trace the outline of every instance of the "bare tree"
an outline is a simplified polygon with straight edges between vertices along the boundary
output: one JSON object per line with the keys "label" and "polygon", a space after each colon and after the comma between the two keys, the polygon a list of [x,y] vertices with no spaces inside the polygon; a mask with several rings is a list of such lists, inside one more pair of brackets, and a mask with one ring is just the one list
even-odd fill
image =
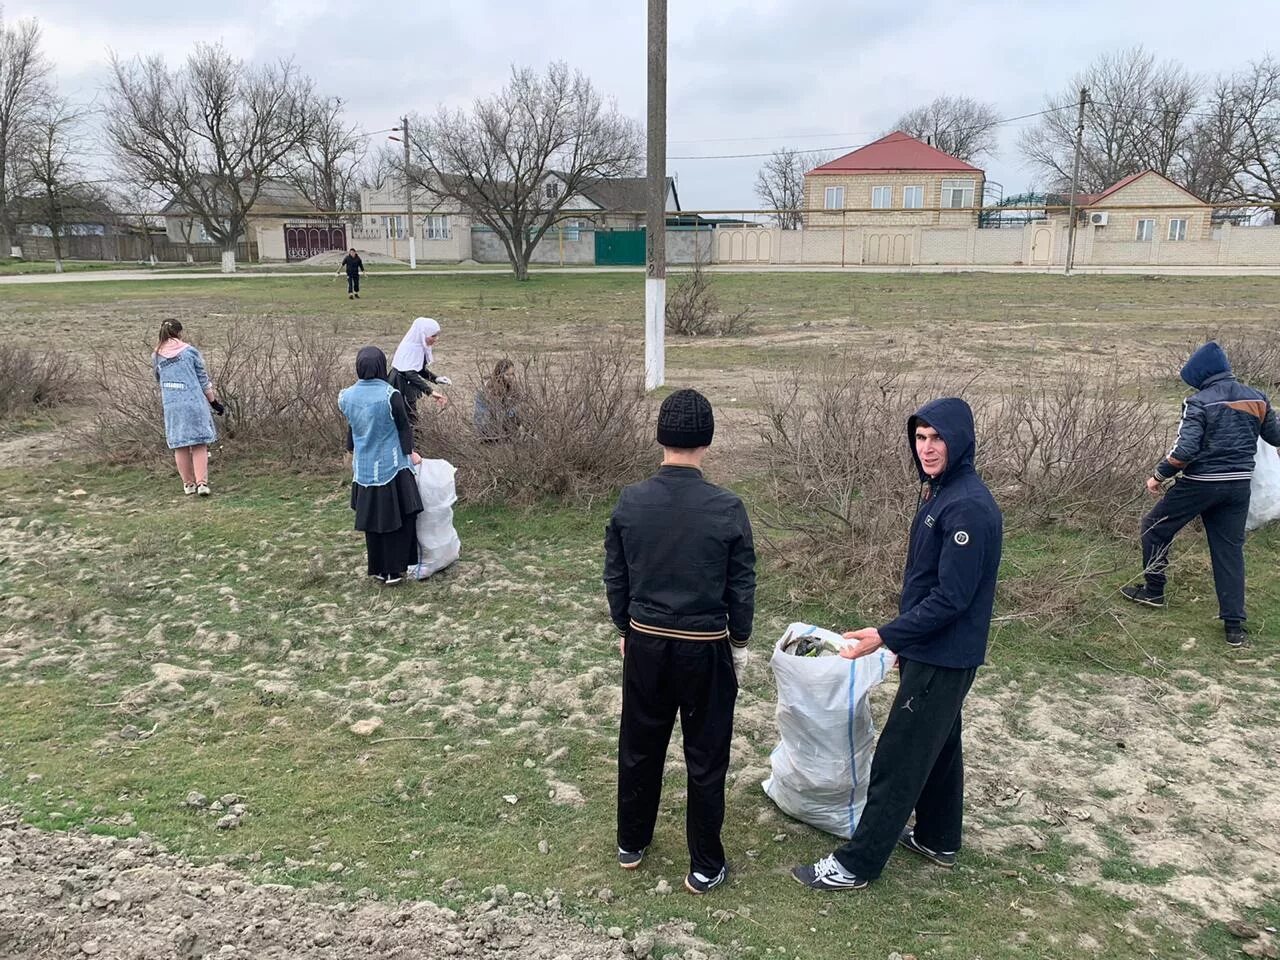
{"label": "bare tree", "polygon": [[508,85],[494,97],[477,99],[469,112],[440,110],[431,119],[418,119],[412,126],[412,165],[403,175],[438,201],[453,201],[496,234],[504,246],[517,280],[527,279],[529,261],[535,247],[552,225],[573,213],[565,207],[593,181],[639,173],[642,150],[639,126],[603,99],[584,75],[557,61],[541,75],[529,68],[514,68]]}
{"label": "bare tree", "polygon": [[24,157],[34,141],[33,123],[39,109],[51,94],[50,65],[40,49],[40,29],[35,19],[23,20],[11,25],[4,23],[0,10],[0,241],[7,257],[15,239],[14,205],[27,191],[30,185],[24,176],[29,170]]}
{"label": "bare tree", "polygon": [[1240,167],[1240,197],[1244,200],[1271,205],[1272,221],[1280,226],[1280,191],[1280,59],[1269,56],[1254,63],[1235,77],[1231,85],[1233,106],[1238,120],[1238,139],[1232,144],[1230,155]]}
{"label": "bare tree", "polygon": [[403,152],[384,145],[372,153],[366,155],[360,167],[359,184],[360,188],[379,190],[396,181],[403,183]]}
{"label": "bare tree", "polygon": [[172,195],[176,206],[203,225],[206,234],[221,246],[223,272],[234,272],[237,242],[245,235],[250,212],[267,182],[287,174],[287,160],[310,136],[314,119],[312,83],[288,60],[253,68],[230,56],[220,45],[198,44],[181,70],[170,71],[160,56],[125,62],[113,57],[107,107],[107,137],[126,179]]}
{"label": "bare tree", "polygon": [[27,179],[32,188],[27,215],[31,222],[45,226],[50,231],[56,272],[63,273],[63,240],[67,226],[95,206],[101,206],[101,191],[89,182],[79,159],[78,143],[85,114],[60,96],[46,100],[32,121],[32,142],[23,159]]}
{"label": "bare tree", "polygon": [[1237,109],[1234,85],[1230,78],[1218,78],[1206,100],[1200,104],[1189,133],[1179,149],[1176,165],[1180,172],[1179,182],[1193,194],[1211,203],[1218,203],[1240,199],[1244,193],[1240,157],[1243,138],[1243,127]]}
{"label": "bare tree", "polygon": [[1000,117],[994,106],[968,97],[942,95],[926,105],[918,107],[901,116],[895,124],[895,129],[927,142],[933,146],[965,162],[971,162],[982,157],[994,157],[998,147],[997,133]]}
{"label": "bare tree", "polygon": [[289,181],[314,205],[324,211],[346,210],[353,207],[358,197],[361,166],[366,152],[365,138],[357,126],[346,124],[343,120],[341,99],[335,97],[317,101],[311,106],[314,112],[310,132],[289,159]]}
{"label": "bare tree", "polygon": [[158,198],[149,190],[136,184],[117,184],[112,188],[110,202],[116,211],[115,220],[118,225],[137,232],[141,239],[145,259],[154,265],[156,261],[154,234],[163,231],[164,223],[162,216],[149,212],[156,207]]}
{"label": "bare tree", "polygon": [[1047,113],[1038,122],[1024,129],[1020,137],[1020,149],[1053,191],[1068,191],[1071,178],[1077,116],[1075,107],[1081,87],[1088,87],[1090,100],[1086,113],[1079,188],[1083,192],[1099,192],[1126,176],[1150,168],[1179,182],[1183,177],[1178,158],[1186,152],[1193,133],[1192,112],[1198,99],[1199,81],[1174,62],[1159,63],[1140,46],[1126,51],[1100,56],[1063,91],[1046,102]]}
{"label": "bare tree", "polygon": [[774,152],[764,163],[757,173],[755,188],[756,197],[772,212],[771,218],[778,227],[785,230],[802,228],[803,217],[798,211],[804,207],[804,176],[807,171],[830,160],[829,154],[823,152],[799,151],[787,146]]}

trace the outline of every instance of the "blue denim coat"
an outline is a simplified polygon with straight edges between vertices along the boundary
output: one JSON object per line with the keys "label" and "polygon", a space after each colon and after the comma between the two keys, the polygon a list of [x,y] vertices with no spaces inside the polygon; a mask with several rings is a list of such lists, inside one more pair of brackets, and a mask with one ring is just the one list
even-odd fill
{"label": "blue denim coat", "polygon": [[210,406],[204,392],[210,383],[201,353],[194,347],[188,346],[174,357],[168,359],[153,353],[153,367],[161,392],[167,444],[170,449],[209,444],[218,439]]}

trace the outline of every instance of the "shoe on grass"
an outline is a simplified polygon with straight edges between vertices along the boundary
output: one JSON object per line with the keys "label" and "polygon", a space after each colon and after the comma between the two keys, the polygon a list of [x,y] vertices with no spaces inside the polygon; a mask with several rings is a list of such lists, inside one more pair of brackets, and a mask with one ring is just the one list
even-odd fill
{"label": "shoe on grass", "polygon": [[644,857],[647,848],[642,848],[638,851],[629,851],[618,846],[618,862],[620,867],[625,870],[633,870],[639,867]]}
{"label": "shoe on grass", "polygon": [[866,888],[870,881],[852,874],[845,870],[833,853],[811,865],[803,865],[793,868],[791,872],[793,879],[810,889],[826,891],[845,890],[858,890]]}
{"label": "shoe on grass", "polygon": [[184,495],[195,495],[197,491],[197,485],[193,483],[184,483],[183,485]]}
{"label": "shoe on grass", "polygon": [[1224,625],[1225,635],[1225,641],[1229,646],[1237,648],[1243,647],[1249,645],[1249,632],[1245,626],[1241,623],[1233,623],[1229,622]]}
{"label": "shoe on grass", "polygon": [[385,586],[393,586],[400,585],[404,580],[404,576],[403,572],[398,574],[388,575],[382,581]]}
{"label": "shoe on grass", "polygon": [[201,497],[205,497],[210,496],[211,492],[210,487],[207,482],[197,484],[196,492]]}
{"label": "shoe on grass", "polygon": [[956,862],[956,852],[940,851],[933,850],[918,842],[915,838],[913,828],[907,826],[899,837],[899,844],[905,848],[923,857],[940,866],[947,868],[953,868]]}
{"label": "shoe on grass", "polygon": [[1135,603],[1156,608],[1164,608],[1167,604],[1164,594],[1151,591],[1146,584],[1132,586],[1121,587],[1120,593],[1127,599]]}
{"label": "shoe on grass", "polygon": [[722,866],[717,873],[709,877],[696,871],[691,871],[686,877],[684,883],[689,893],[696,895],[703,895],[725,881],[727,874],[727,866]]}

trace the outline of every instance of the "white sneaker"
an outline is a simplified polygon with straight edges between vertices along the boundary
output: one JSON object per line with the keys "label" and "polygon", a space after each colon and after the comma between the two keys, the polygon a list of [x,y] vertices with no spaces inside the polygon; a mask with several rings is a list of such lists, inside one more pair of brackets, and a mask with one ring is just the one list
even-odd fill
{"label": "white sneaker", "polygon": [[210,495],[211,491],[208,483],[199,483],[196,489],[199,496],[206,497]]}
{"label": "white sneaker", "polygon": [[194,495],[197,491],[197,485],[193,483],[190,484],[184,483],[183,488],[185,495]]}

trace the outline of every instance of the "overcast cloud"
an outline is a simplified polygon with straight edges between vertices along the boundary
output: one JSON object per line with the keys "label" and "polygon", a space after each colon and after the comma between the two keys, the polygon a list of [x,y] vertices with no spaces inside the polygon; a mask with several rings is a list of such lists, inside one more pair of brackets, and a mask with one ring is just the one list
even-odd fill
{"label": "overcast cloud", "polygon": [[[783,145],[836,150],[874,140],[904,111],[945,92],[993,102],[1003,117],[1038,111],[1047,92],[1057,92],[1098,53],[1139,44],[1200,73],[1223,73],[1267,52],[1267,29],[1251,47],[1250,23],[1261,26],[1256,2],[1216,0],[1210,17],[1201,1],[1082,0],[1072,5],[1036,0],[898,3],[827,0],[669,0],[669,173],[676,175],[685,209],[755,208],[752,183],[761,159],[692,160],[692,156],[763,153]],[[161,51],[175,63],[199,40],[221,40],[234,54],[250,60],[292,55],[324,92],[345,98],[351,118],[370,131],[390,127],[405,110],[424,112],[443,102],[458,107],[501,86],[512,63],[540,66],[559,58],[582,70],[628,114],[643,121],[645,106],[645,0],[614,3],[579,0],[432,0],[426,3],[312,0],[230,0],[191,5],[165,0],[8,0],[5,18],[38,17],[63,92],[88,103],[105,77],[109,50],[125,56]],[[1002,128],[1001,155],[985,164],[988,176],[1012,194],[1028,186],[1033,176],[1016,151],[1017,123]]]}

